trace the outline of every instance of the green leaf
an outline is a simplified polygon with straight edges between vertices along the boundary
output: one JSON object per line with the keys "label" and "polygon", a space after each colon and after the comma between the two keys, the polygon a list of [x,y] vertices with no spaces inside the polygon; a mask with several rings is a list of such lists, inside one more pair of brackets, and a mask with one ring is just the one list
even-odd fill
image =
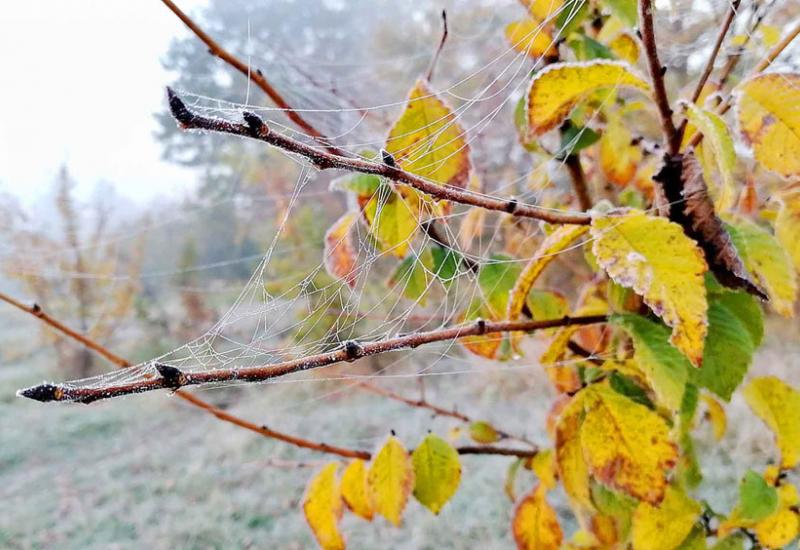
{"label": "green leaf", "polygon": [[739,496],[740,500],[739,505],[741,515],[743,519],[754,521],[759,521],[769,516],[777,510],[779,500],[777,490],[766,482],[763,477],[750,469],[745,475],[740,484],[739,491]]}
{"label": "green leaf", "polygon": [[510,257],[503,255],[493,255],[488,262],[481,266],[478,276],[478,283],[484,297],[485,302],[491,311],[493,318],[499,319],[505,316],[510,291],[512,290],[523,268]]}
{"label": "green leaf", "polygon": [[589,6],[587,0],[567,0],[561,8],[556,18],[556,26],[559,31],[557,37],[566,37],[580,26],[588,14],[589,10]]}
{"label": "green leaf", "polygon": [[539,289],[531,289],[526,298],[526,304],[531,313],[533,319],[539,320],[554,319],[560,319],[569,313],[569,305],[565,297],[557,292]]}
{"label": "green leaf", "polygon": [[604,0],[603,4],[611,11],[611,13],[624,22],[627,27],[634,27],[637,25],[638,19],[636,0]]}
{"label": "green leaf", "polygon": [[635,402],[646,406],[651,409],[654,409],[654,405],[647,395],[645,391],[629,377],[617,372],[612,372],[609,378],[610,387],[618,393],[627,397]]}
{"label": "green leaf", "polygon": [[699,401],[699,389],[693,384],[687,384],[683,397],[680,410],[680,420],[682,424],[686,426],[690,425],[696,412]]}
{"label": "green leaf", "polygon": [[431,272],[433,268],[433,258],[430,250],[426,249],[418,256],[413,254],[403,260],[398,266],[388,282],[390,287],[399,286],[402,294],[404,297],[414,301],[418,301],[421,305],[425,305],[426,301],[425,295],[429,287]]}
{"label": "green leaf", "polygon": [[459,267],[462,261],[462,256],[455,250],[436,245],[430,248],[433,261],[433,273],[447,288],[459,274]]}
{"label": "green leaf", "polygon": [[567,156],[578,152],[583,149],[592,145],[599,140],[600,134],[588,127],[576,127],[573,123],[568,121],[561,135],[561,142],[559,152],[559,156]]}
{"label": "green leaf", "polygon": [[569,41],[569,46],[575,54],[578,60],[585,61],[596,59],[615,59],[616,57],[608,47],[585,35],[581,35],[580,37]]}
{"label": "green leaf", "polygon": [[483,421],[477,421],[470,424],[470,437],[475,441],[482,444],[490,444],[499,441],[500,437],[495,428],[487,422]]}
{"label": "green leaf", "polygon": [[680,545],[676,550],[706,550],[707,548],[706,538],[707,536],[704,528],[700,526],[695,526],[684,541]]}
{"label": "green leaf", "polygon": [[717,542],[710,550],[744,550],[745,546],[744,547],[745,536],[739,533],[735,533]]}
{"label": "green leaf", "polygon": [[434,434],[428,434],[421,444],[413,451],[412,458],[415,476],[415,484],[413,492],[416,499],[434,513],[438,514],[442,507],[455,493],[460,483],[461,469],[458,453],[449,443]]}
{"label": "green leaf", "polygon": [[353,192],[362,197],[370,197],[376,193],[381,185],[381,179],[378,175],[364,174],[352,174],[339,177],[331,181],[330,186],[330,190],[346,191]]}
{"label": "green leaf", "polygon": [[670,332],[668,328],[638,315],[617,315],[612,318],[613,322],[625,330],[632,338],[635,350],[635,357],[640,367],[645,373],[657,396],[663,404],[673,410],[680,410],[688,376],[689,362],[680,352],[669,343]]}
{"label": "green leaf", "polygon": [[709,327],[704,350],[702,368],[690,370],[691,381],[708,389],[728,402],[732,394],[742,381],[751,363],[755,347],[750,333],[738,316],[720,302],[712,298],[709,304],[708,315]]}
{"label": "green leaf", "polygon": [[752,341],[755,348],[758,348],[762,342],[764,333],[764,325],[762,308],[754,297],[745,292],[736,292],[724,291],[712,297],[712,300],[724,307],[740,321],[749,333]]}

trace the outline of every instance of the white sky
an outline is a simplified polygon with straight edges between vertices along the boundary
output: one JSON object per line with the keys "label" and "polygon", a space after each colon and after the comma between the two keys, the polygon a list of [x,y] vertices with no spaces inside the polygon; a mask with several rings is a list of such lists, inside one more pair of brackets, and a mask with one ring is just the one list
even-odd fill
{"label": "white sky", "polygon": [[[162,194],[176,196],[185,191],[194,181],[194,172],[160,161],[160,147],[152,135],[157,126],[152,115],[164,99],[164,87],[170,79],[160,62],[172,37],[189,33],[182,24],[160,1],[104,0],[8,2],[0,13],[0,190],[7,191],[29,203],[47,191],[59,167],[65,162],[80,185],[80,193],[88,193],[100,179],[112,182],[121,195],[140,201]],[[203,0],[178,0],[178,5],[190,13],[207,3]]]}

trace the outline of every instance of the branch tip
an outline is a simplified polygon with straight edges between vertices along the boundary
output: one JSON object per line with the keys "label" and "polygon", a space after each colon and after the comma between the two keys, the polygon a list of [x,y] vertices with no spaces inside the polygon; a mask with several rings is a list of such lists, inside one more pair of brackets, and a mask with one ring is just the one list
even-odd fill
{"label": "branch tip", "polygon": [[171,114],[182,126],[190,126],[194,119],[194,115],[188,108],[183,101],[174,91],[171,87],[167,87],[166,90]]}
{"label": "branch tip", "polygon": [[63,394],[62,390],[58,386],[48,383],[44,383],[39,385],[18,390],[16,395],[19,397],[23,397],[42,402],[48,402],[60,400]]}

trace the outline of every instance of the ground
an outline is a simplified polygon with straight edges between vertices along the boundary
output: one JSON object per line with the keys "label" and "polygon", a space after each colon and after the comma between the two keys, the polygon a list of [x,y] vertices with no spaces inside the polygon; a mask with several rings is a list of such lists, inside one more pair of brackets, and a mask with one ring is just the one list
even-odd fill
{"label": "ground", "polygon": [[[90,405],[43,405],[14,397],[15,390],[54,375],[43,355],[34,360],[1,366],[0,384],[0,548],[100,548],[206,549],[211,548],[314,548],[314,544],[299,507],[307,480],[328,457],[288,446],[228,425],[161,392]],[[220,389],[200,392],[202,398],[229,405],[232,412],[283,430],[342,445],[371,448],[392,429],[411,447],[430,429],[443,434],[458,423],[351,388],[343,390],[342,382],[326,381]],[[503,480],[511,459],[500,457],[463,457],[464,476],[458,492],[437,518],[416,502],[410,502],[401,528],[393,528],[381,519],[368,523],[347,513],[341,526],[351,548],[510,548],[509,522],[514,507],[503,492]],[[475,374],[426,378],[428,398],[497,423],[546,445],[543,421],[553,394],[537,368],[506,369],[486,364]],[[696,434],[707,487],[700,495],[724,512],[732,506],[739,477],[749,468],[760,470],[775,453],[770,434],[750,413],[738,394],[728,408],[730,428],[721,445],[714,445],[709,425],[699,425]],[[800,348],[773,329],[752,370],[758,374],[779,374],[792,384],[800,384]],[[414,380],[395,379],[389,386],[413,396],[418,389]],[[571,527],[561,493],[550,496],[569,531]],[[534,479],[527,472],[517,480],[519,493],[531,487]]]}

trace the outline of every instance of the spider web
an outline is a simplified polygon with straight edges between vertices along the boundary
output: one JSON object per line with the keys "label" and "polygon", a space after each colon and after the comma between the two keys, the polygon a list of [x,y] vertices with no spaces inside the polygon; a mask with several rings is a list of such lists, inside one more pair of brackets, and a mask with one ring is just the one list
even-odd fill
{"label": "spider web", "polygon": [[[389,250],[383,250],[374,242],[364,221],[355,225],[353,238],[357,246],[357,268],[353,287],[324,275],[326,258],[321,255],[317,265],[286,290],[272,291],[279,273],[273,267],[276,256],[293,254],[292,248],[284,246],[286,228],[297,207],[310,201],[343,201],[335,190],[320,190],[320,181],[327,179],[301,158],[291,157],[298,167],[298,177],[275,228],[271,242],[249,280],[229,309],[201,336],[165,354],[129,368],[70,382],[71,387],[99,389],[138,382],[157,376],[156,363],[167,364],[189,374],[270,365],[338,349],[349,341],[376,342],[413,332],[433,330],[458,324],[473,301],[486,298],[473,266],[482,266],[504,244],[507,216],[488,213],[483,232],[469,243],[461,226],[470,209],[458,204],[435,220],[451,250],[465,259],[446,283],[420,259],[429,247],[442,245],[419,226],[409,243],[409,254],[426,272],[424,293],[416,301],[405,296],[410,277],[389,286],[385,283],[400,262]],[[448,56],[467,45],[490,44],[489,56],[475,69],[445,86],[432,84],[435,94],[453,106],[454,118],[444,129],[455,123],[462,127],[473,156],[473,170],[492,185],[491,193],[475,189],[476,194],[498,197],[514,197],[522,204],[538,204],[544,198],[545,188],[537,183],[546,173],[566,197],[569,193],[557,155],[547,158],[528,155],[516,144],[498,141],[509,150],[498,159],[489,157],[501,135],[516,137],[506,115],[525,91],[532,70],[542,68],[542,62],[508,46],[497,27],[500,15],[473,36],[460,35],[454,26],[439,66],[448,64]],[[418,66],[430,52],[369,63],[333,65],[288,57],[274,61],[271,67],[281,78],[299,83],[284,92],[289,103],[341,148],[356,157],[365,149],[382,149],[388,125],[398,117],[407,100],[396,95],[396,85],[382,85],[381,70],[399,64]],[[481,369],[452,341],[401,352],[402,359],[390,362],[372,376],[395,377],[443,376],[477,371]],[[281,110],[254,103],[258,90],[249,90],[243,103],[232,103],[182,90],[178,93],[196,113],[239,121],[243,110],[258,113],[272,129],[315,146],[311,138],[285,123]],[[302,382],[355,377],[339,368],[329,375],[324,368],[267,382],[272,383]],[[545,232],[540,224],[524,219],[530,241],[535,243]],[[567,1],[550,19],[575,17],[577,3]],[[498,369],[539,368],[514,356],[508,365],[492,365]],[[362,104],[356,99],[364,94],[367,81],[371,98],[387,98]],[[498,262],[526,264],[531,258],[530,253]],[[396,364],[404,364],[413,363],[410,371],[397,372]],[[414,155],[431,147],[432,141],[418,145]],[[571,148],[581,137],[579,133],[565,148]],[[544,23],[530,34],[544,32]],[[524,15],[515,5],[514,17]],[[582,241],[570,249],[583,247]]]}

